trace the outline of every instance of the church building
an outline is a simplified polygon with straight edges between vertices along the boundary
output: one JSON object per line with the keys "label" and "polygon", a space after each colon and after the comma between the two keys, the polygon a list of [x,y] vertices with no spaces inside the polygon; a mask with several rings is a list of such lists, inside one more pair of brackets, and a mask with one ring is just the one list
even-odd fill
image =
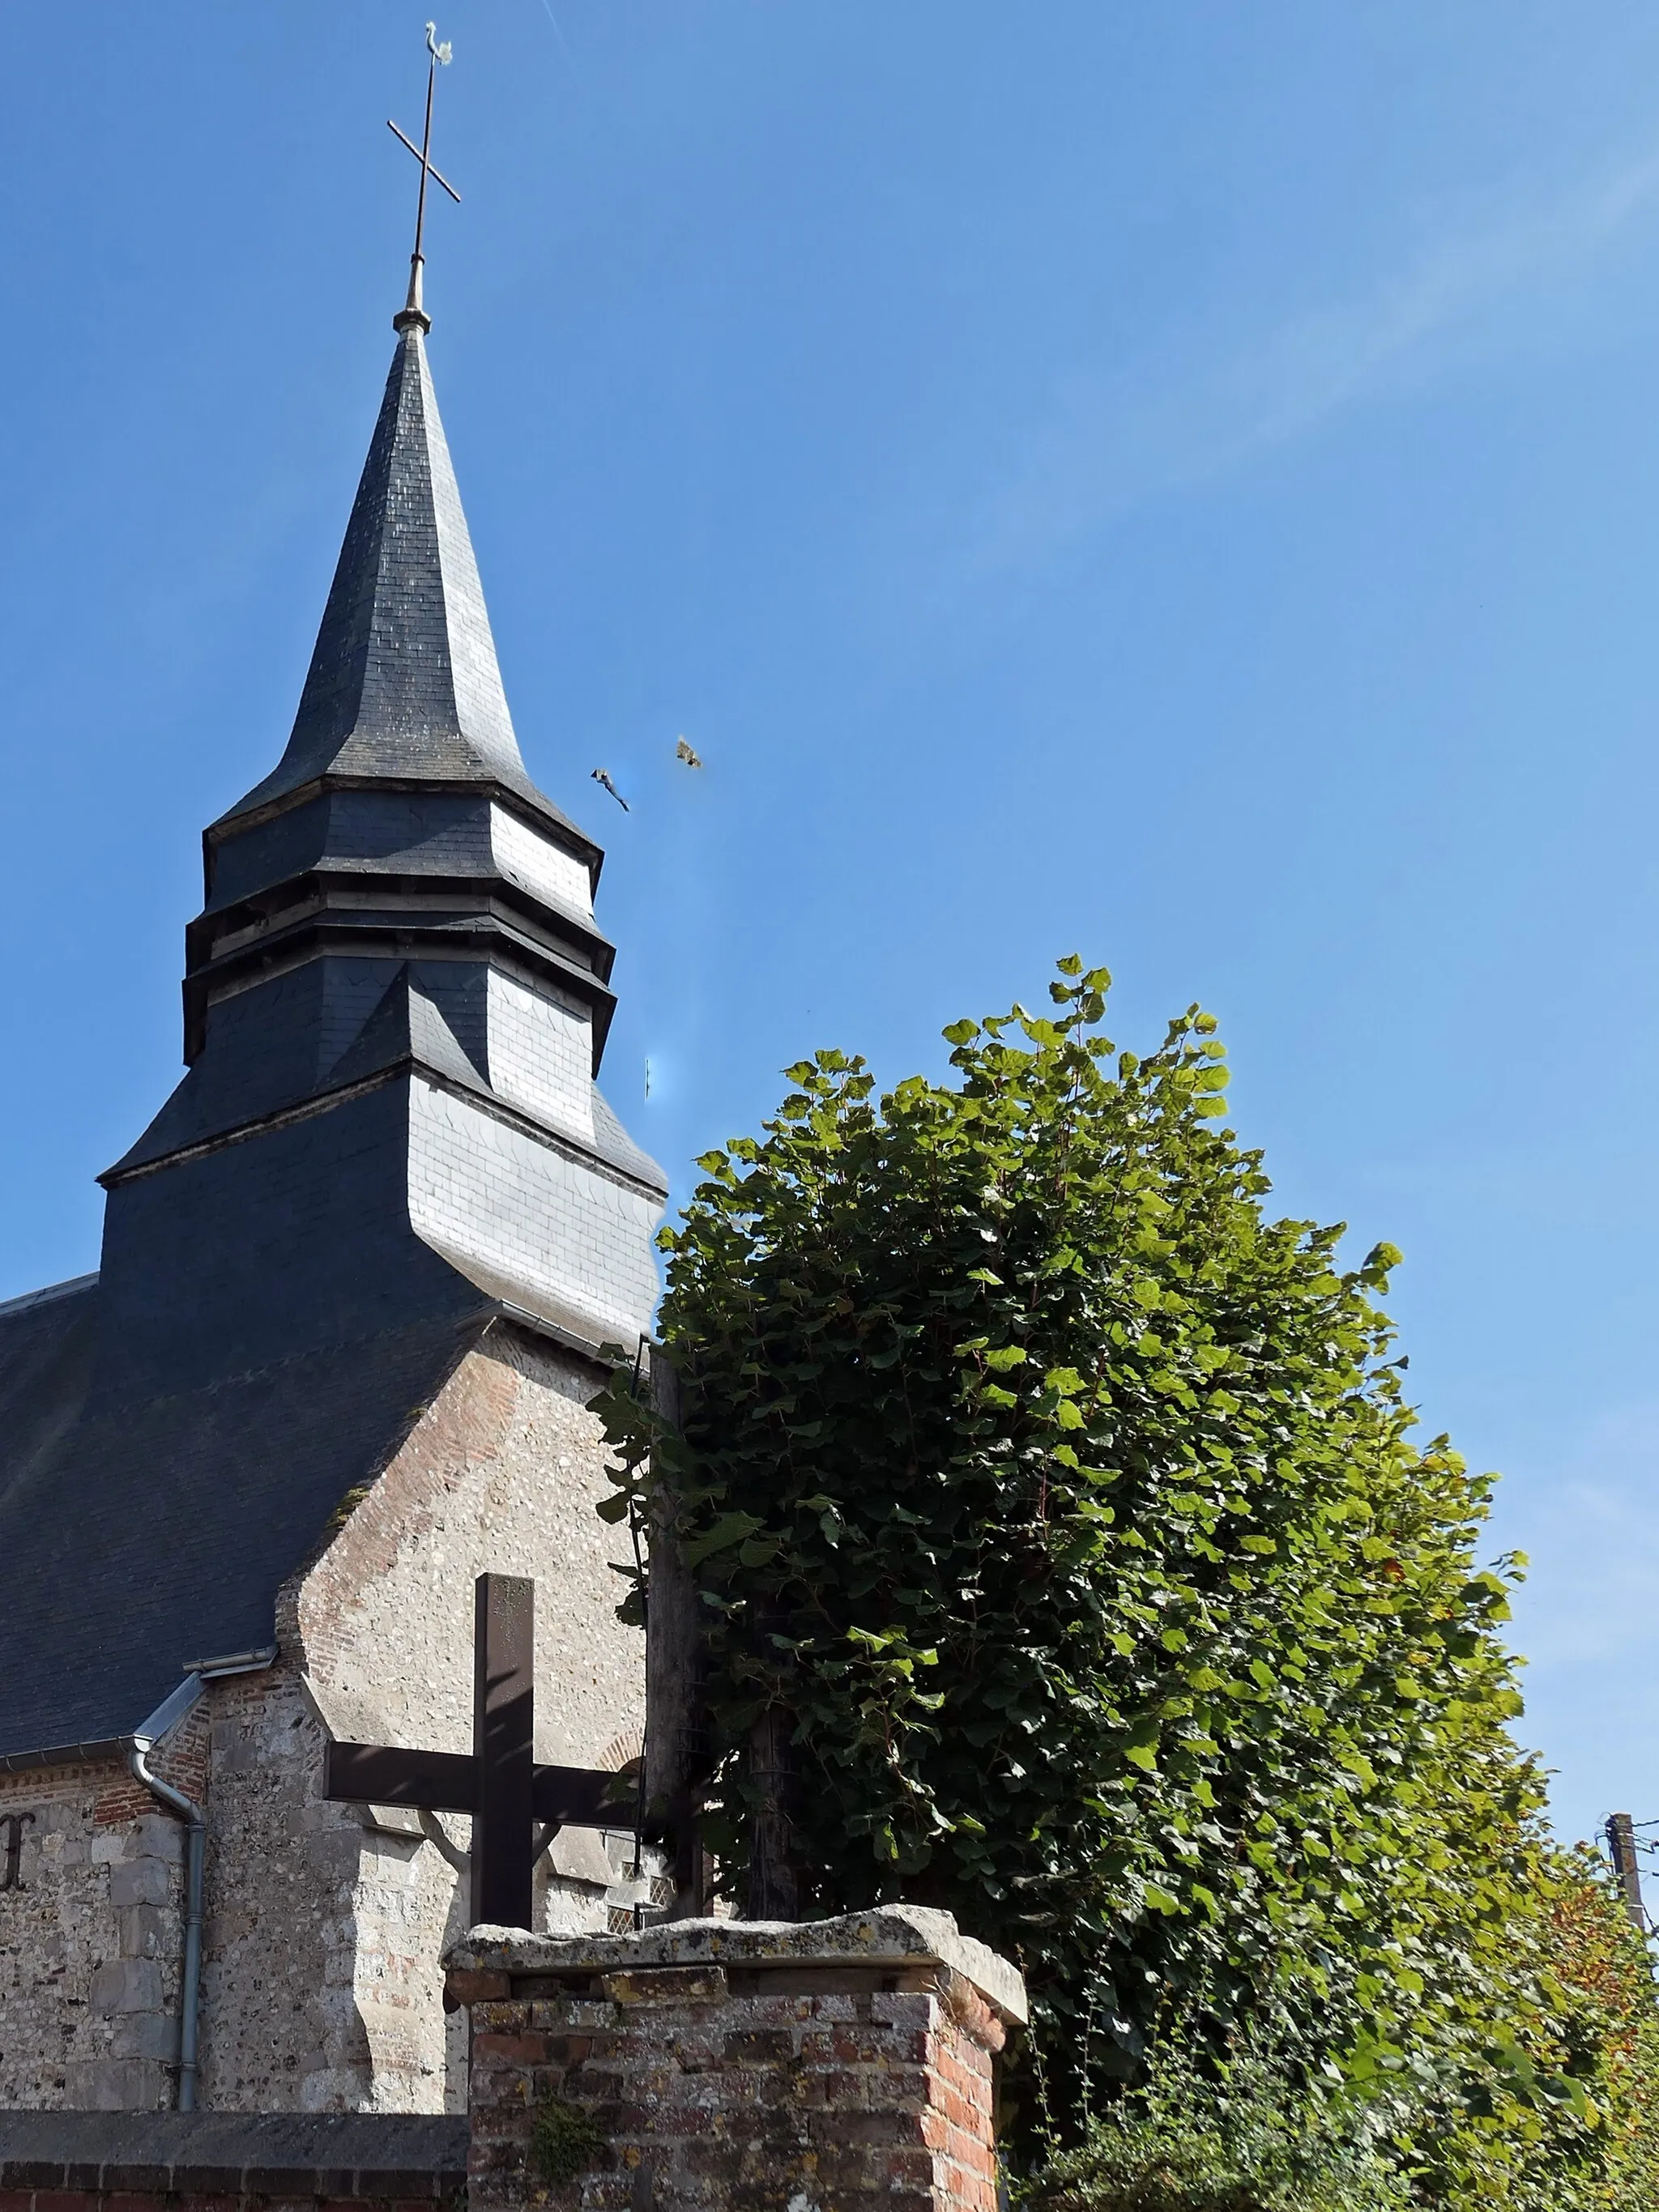
{"label": "church building", "polygon": [[[605,1455],[590,1401],[649,1326],[665,1176],[629,1138],[596,1085],[611,1012],[612,951],[592,914],[602,854],[531,781],[515,735],[428,367],[417,281],[408,305],[287,750],[270,774],[204,831],[204,904],[185,931],[183,1081],[102,1182],[107,1196],[100,1271],[0,1307],[0,2107],[441,2112],[464,2107],[464,2027],[442,2013],[441,1955],[467,1924],[467,1818],[327,1798],[324,1761],[331,1741],[465,1753],[472,1742],[474,1577],[534,1577],[537,1759],[615,1769],[638,1753],[643,1713],[643,1639],[615,1619],[626,1535],[597,1518]],[[622,1837],[565,1827],[537,1862],[533,1911],[542,1929],[629,1925],[641,1892]]]}

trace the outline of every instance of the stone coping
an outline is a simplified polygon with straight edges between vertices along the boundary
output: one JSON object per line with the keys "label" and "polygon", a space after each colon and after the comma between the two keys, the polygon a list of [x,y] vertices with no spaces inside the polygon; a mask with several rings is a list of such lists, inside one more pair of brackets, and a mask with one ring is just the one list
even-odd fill
{"label": "stone coping", "polygon": [[1024,2025],[1029,2012],[1023,1978],[1013,1965],[981,1942],[961,1933],[952,1915],[943,1911],[897,1903],[824,1920],[800,1923],[748,1922],[712,1918],[661,1923],[624,1935],[536,1936],[526,1930],[484,1925],[475,1928],[445,1956],[455,1996],[466,2002],[485,1995],[483,1981],[539,1976],[553,1977],[686,1966],[905,1968],[939,1965],[963,1978],[1006,2025]]}
{"label": "stone coping", "polygon": [[465,2117],[376,2113],[115,2112],[0,2110],[0,2189],[294,2197],[440,2199],[453,2196],[465,2181],[470,2124]]}

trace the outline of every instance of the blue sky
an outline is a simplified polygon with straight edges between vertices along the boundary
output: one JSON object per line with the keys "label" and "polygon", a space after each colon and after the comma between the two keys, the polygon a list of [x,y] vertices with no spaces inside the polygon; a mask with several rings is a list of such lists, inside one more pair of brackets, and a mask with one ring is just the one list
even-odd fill
{"label": "blue sky", "polygon": [[[941,1065],[943,1022],[1042,994],[1052,958],[1075,949],[1115,969],[1114,1034],[1139,1043],[1193,999],[1217,1012],[1233,1054],[1237,1126],[1267,1151],[1283,1206],[1403,1248],[1395,1299],[1425,1424],[1506,1477],[1493,1544],[1534,1556],[1515,1633],[1529,1656],[1528,1733],[1556,1769],[1559,1823],[1577,1834],[1615,1806],[1659,1817],[1659,1435],[1654,726],[1659,692],[1659,14],[1631,0],[1052,0],[1026,9],[970,0],[465,0],[452,15],[434,151],[465,196],[431,216],[431,356],[526,759],[541,784],[609,845],[601,915],[622,950],[607,1090],[684,1191],[690,1156],[768,1109],[783,1065],[820,1042],[866,1051],[884,1076]],[[199,828],[274,763],[286,734],[386,368],[407,256],[414,167],[383,123],[418,130],[425,8],[392,1],[137,10],[100,3],[10,12],[4,100],[8,440],[0,456],[3,993],[11,1079],[1,1087],[0,1297],[96,1264],[100,1170],[126,1146],[177,1078],[181,929],[199,900]],[[625,817],[587,779],[602,763],[635,803]],[[694,777],[672,758],[683,732],[708,763]]]}

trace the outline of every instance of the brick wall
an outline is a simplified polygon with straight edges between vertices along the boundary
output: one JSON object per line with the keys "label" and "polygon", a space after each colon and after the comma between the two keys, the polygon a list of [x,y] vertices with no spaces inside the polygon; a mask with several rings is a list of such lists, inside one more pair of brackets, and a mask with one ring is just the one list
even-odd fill
{"label": "brick wall", "polygon": [[744,2212],[762,2206],[800,2212],[995,2212],[994,2064],[1008,2029],[1024,2019],[1024,1986],[1008,1963],[959,1934],[949,1915],[902,1907],[793,1927],[702,1920],[659,1927],[632,1937],[549,1939],[478,1929],[450,1957],[449,1996],[469,2009],[471,2022],[470,2212]]}

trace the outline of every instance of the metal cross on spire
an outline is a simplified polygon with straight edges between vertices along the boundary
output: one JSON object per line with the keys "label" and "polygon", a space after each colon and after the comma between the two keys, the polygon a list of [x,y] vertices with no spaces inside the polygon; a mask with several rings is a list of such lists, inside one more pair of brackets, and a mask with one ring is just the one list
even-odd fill
{"label": "metal cross on spire", "polygon": [[431,176],[459,205],[461,197],[430,161],[430,143],[436,67],[448,64],[453,56],[450,42],[437,43],[434,21],[426,24],[426,43],[429,58],[422,140],[419,147],[389,118],[388,127],[421,164],[416,229],[408,293],[404,308],[393,319],[394,327],[401,331],[415,324],[424,332],[431,327],[422,305],[423,232],[428,179]]}

